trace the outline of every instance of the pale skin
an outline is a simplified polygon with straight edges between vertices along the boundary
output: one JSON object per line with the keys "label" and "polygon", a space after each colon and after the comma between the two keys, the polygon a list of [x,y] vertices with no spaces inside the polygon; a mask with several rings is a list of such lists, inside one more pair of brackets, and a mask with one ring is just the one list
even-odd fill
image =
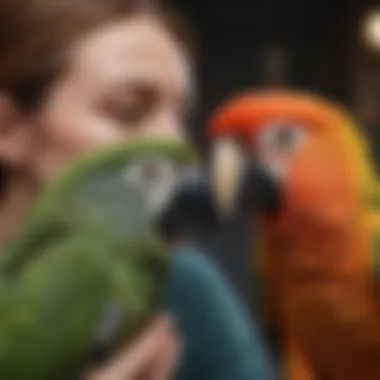
{"label": "pale skin", "polygon": [[102,368],[90,370],[89,373],[84,375],[84,380],[95,380],[138,379],[142,378],[152,380],[166,380],[170,378],[180,353],[180,345],[174,331],[170,317],[166,316],[161,316],[154,321],[140,337],[135,342],[128,346]]}
{"label": "pale skin", "polygon": [[[0,159],[9,173],[6,190],[1,204],[0,221],[0,241],[5,241],[13,235],[37,193],[74,157],[94,148],[127,139],[136,134],[156,135],[172,139],[183,139],[184,123],[189,102],[191,78],[191,68],[186,55],[181,46],[160,22],[149,16],[138,16],[105,25],[80,38],[68,51],[68,67],[51,87],[41,108],[30,114],[22,113],[5,93],[0,94]],[[167,380],[171,378],[180,354],[180,341],[171,319],[167,315],[157,318],[135,341],[102,367],[91,370],[83,377],[87,380],[136,380],[142,377],[148,380]]]}

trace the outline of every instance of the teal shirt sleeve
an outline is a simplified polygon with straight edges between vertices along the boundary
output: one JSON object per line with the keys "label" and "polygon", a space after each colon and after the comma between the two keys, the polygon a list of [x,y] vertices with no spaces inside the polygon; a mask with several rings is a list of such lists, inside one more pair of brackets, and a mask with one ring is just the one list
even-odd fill
{"label": "teal shirt sleeve", "polygon": [[184,352],[177,376],[174,380],[264,380],[273,379],[272,369],[257,330],[226,280],[214,264],[205,256],[189,248],[183,248],[174,255],[171,277],[167,289],[165,303],[166,309],[174,315],[183,340]]}

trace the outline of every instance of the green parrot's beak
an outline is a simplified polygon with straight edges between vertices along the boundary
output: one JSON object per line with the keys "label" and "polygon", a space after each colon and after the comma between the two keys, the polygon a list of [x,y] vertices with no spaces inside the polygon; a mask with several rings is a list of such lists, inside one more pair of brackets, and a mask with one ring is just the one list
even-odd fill
{"label": "green parrot's beak", "polygon": [[168,203],[159,217],[159,224],[161,232],[166,236],[181,236],[186,235],[200,228],[212,225],[217,221],[217,214],[214,205],[209,178],[200,168],[194,168],[183,176],[176,189],[173,193]]}

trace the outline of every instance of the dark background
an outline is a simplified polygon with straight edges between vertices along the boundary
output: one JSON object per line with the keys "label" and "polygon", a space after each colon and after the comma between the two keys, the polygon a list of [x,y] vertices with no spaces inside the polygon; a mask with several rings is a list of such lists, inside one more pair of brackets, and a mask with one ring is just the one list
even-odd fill
{"label": "dark background", "polygon": [[[380,141],[377,137],[380,126],[379,108],[380,90],[380,63],[377,55],[367,52],[361,40],[361,21],[368,10],[380,3],[372,0],[332,0],[328,1],[300,0],[178,0],[177,4],[189,17],[197,36],[200,53],[199,68],[200,94],[198,114],[191,128],[196,140],[204,148],[204,121],[207,114],[224,98],[237,90],[255,86],[286,85],[309,89],[339,101],[350,107],[355,112],[373,141]],[[247,225],[244,221],[239,220],[212,233],[205,230],[200,239],[204,247],[222,266],[244,299],[249,300],[249,281],[250,259],[248,255],[250,248]]]}

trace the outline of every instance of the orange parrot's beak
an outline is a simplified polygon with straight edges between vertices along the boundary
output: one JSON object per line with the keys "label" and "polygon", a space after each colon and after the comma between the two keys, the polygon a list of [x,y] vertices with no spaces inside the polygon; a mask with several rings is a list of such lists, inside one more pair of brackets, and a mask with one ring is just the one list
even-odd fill
{"label": "orange parrot's beak", "polygon": [[237,143],[231,138],[223,138],[213,144],[210,172],[210,188],[216,209],[220,217],[228,217],[237,212],[249,210],[259,210],[263,212],[274,213],[279,209],[281,202],[281,184],[268,172],[261,166],[247,159],[245,154]]}
{"label": "orange parrot's beak", "polygon": [[232,218],[237,214],[254,211],[273,213],[280,209],[281,201],[281,185],[263,168],[253,163],[232,139],[220,139],[213,144],[211,164],[207,171],[198,171],[184,178],[164,212],[159,223],[164,233],[171,236],[182,234],[193,229],[217,224],[221,220]]}

